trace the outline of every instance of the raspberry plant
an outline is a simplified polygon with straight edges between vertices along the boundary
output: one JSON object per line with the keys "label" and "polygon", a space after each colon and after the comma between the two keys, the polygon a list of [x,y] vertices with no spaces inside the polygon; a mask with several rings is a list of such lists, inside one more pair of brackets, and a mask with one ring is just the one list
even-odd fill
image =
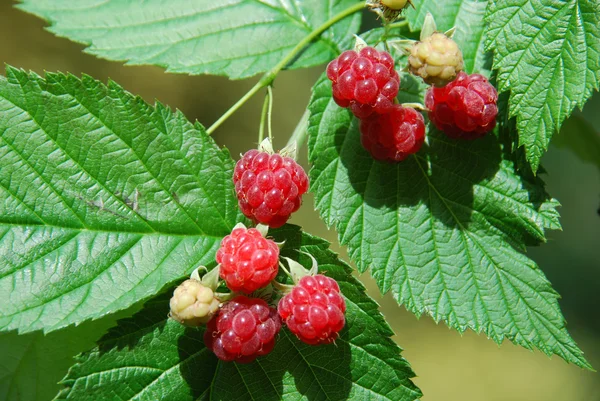
{"label": "raspberry plant", "polygon": [[[253,88],[208,128],[161,104],[150,105],[115,84],[59,73],[34,74],[9,66],[0,81],[0,231],[0,293],[5,301],[0,313],[0,330],[50,333],[82,324],[100,338],[97,347],[81,354],[66,374],[56,399],[174,399],[345,399],[418,400],[422,393],[411,381],[414,374],[391,337],[393,333],[349,265],[329,250],[329,243],[285,222],[301,205],[301,195],[310,190],[322,219],[336,230],[358,271],[371,273],[382,293],[391,292],[398,303],[418,315],[426,314],[461,332],[471,328],[500,344],[505,340],[592,369],[566,329],[555,292],[537,265],[524,254],[525,248],[545,241],[545,230],[560,229],[557,201],[546,193],[543,181],[535,175],[552,136],[577,105],[581,108],[600,82],[600,11],[597,1],[408,1],[300,0],[293,3],[263,2],[162,1],[54,2],[23,0],[19,7],[51,22],[51,32],[88,45],[87,51],[105,59],[163,66],[167,72],[224,75],[234,80],[263,74]],[[324,73],[314,86],[305,115],[291,136],[281,156],[267,148],[275,79],[281,70],[303,68],[322,64]],[[251,97],[267,90],[258,137],[261,150],[249,150],[238,162],[209,136]],[[475,81],[441,100],[450,109],[476,117],[477,134],[465,139],[448,127],[434,94],[463,85],[468,73]],[[407,48],[419,36],[424,39],[434,34],[452,38],[449,57],[445,45],[411,63],[410,74]],[[308,146],[309,175],[293,160],[296,147]],[[360,22],[375,11],[380,27],[364,31]],[[247,229],[247,241],[233,241],[239,223],[256,228]],[[101,317],[123,318],[110,330]],[[463,132],[471,122],[450,117]],[[312,264],[308,277],[300,278],[297,272]],[[466,98],[481,91],[494,96]],[[498,114],[489,122],[489,107]]]}

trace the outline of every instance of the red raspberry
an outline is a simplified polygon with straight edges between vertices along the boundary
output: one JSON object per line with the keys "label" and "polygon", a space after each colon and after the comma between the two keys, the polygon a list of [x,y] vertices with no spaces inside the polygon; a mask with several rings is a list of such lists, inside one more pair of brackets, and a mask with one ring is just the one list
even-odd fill
{"label": "red raspberry", "polygon": [[384,51],[380,52],[372,47],[364,47],[358,52],[351,50],[345,51],[336,59],[330,62],[327,68],[327,76],[332,82],[334,100],[340,107],[349,107],[357,118],[366,118],[374,112],[381,114],[387,113],[393,105],[400,86],[400,77],[394,69],[394,61],[390,54]]}
{"label": "red raspberry", "polygon": [[360,128],[362,145],[375,159],[390,162],[398,162],[404,160],[410,154],[416,153],[421,147],[424,141],[425,135],[425,126],[423,116],[413,108],[404,107],[400,105],[396,104],[390,113],[379,115],[375,115],[361,121]]}
{"label": "red raspberry", "polygon": [[245,215],[256,222],[266,224],[273,228],[280,227],[289,219],[290,215],[300,208],[302,195],[308,190],[309,180],[303,168],[291,158],[259,151],[254,149],[246,152],[236,165],[233,178],[240,208]]}
{"label": "red raspberry", "polygon": [[220,249],[216,252],[216,260],[220,265],[220,276],[231,290],[250,293],[260,288],[265,287],[277,276],[279,256],[279,248],[274,241],[264,238],[258,230],[254,228],[247,229],[240,227],[234,229],[231,234],[225,237],[222,241]]}
{"label": "red raspberry", "polygon": [[496,105],[498,97],[497,90],[489,83],[485,77],[479,74],[473,74],[469,75],[464,72],[460,72],[455,80],[441,88],[433,87],[428,90],[425,99],[426,107],[430,110],[429,117],[436,127],[451,138],[468,139],[474,139],[484,135],[495,127],[498,110]]}
{"label": "red raspberry", "polygon": [[337,282],[331,278],[319,274],[314,276],[306,276],[300,279],[292,291],[281,299],[278,305],[279,314],[290,330],[302,341],[311,345],[331,343],[336,339],[340,330],[344,327],[345,321],[344,315],[346,308],[345,301],[341,295]]}
{"label": "red raspberry", "polygon": [[268,354],[274,348],[275,338],[281,327],[281,322],[276,310],[270,307],[264,300],[256,298],[249,298],[245,296],[238,296],[226,303],[214,317],[208,322],[204,337],[205,345],[220,359],[224,361],[234,361],[242,363],[248,363],[260,356]]}

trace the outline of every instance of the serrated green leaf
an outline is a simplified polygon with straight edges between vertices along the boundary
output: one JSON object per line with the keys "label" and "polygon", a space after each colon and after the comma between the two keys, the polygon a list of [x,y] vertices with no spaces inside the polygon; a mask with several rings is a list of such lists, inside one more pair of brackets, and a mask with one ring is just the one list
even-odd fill
{"label": "serrated green leaf", "polygon": [[107,329],[115,325],[118,318],[128,316],[128,310],[93,322],[87,322],[79,326],[66,328],[46,335],[40,332],[30,333],[19,335],[15,332],[0,333],[0,400],[13,401],[49,401],[61,388],[59,382],[66,374],[71,365],[75,362],[74,357],[78,354],[92,348]]}
{"label": "serrated green leaf", "polygon": [[484,333],[499,344],[506,338],[529,349],[538,348],[548,355],[555,354],[582,367],[590,367],[568,333],[557,302],[558,296],[536,264],[521,253],[528,243],[543,241],[545,228],[560,229],[556,208],[558,202],[548,197],[539,179],[525,179],[516,174],[513,163],[503,155],[504,150],[494,134],[476,141],[455,141],[429,127],[428,143],[414,156],[397,165],[375,162],[360,144],[358,123],[349,112],[337,106],[331,97],[331,84],[324,77],[316,83],[309,107],[309,158],[313,164],[310,175],[317,208],[328,225],[337,227],[341,243],[348,245],[349,253],[362,273],[369,269],[383,293],[391,290],[395,299],[417,315],[425,313],[462,332],[469,328]]}
{"label": "serrated green leaf", "polygon": [[25,332],[42,329],[50,331],[115,312],[153,295],[164,286],[202,264],[214,263],[214,253],[221,240],[242,217],[238,209],[231,180],[233,163],[227,151],[219,149],[201,126],[190,124],[180,112],[174,113],[159,104],[153,107],[134,97],[112,82],[107,87],[85,75],[81,81],[72,75],[48,74],[44,78],[8,67],[6,78],[0,78],[0,261],[0,296],[7,301],[0,311],[0,329]]}
{"label": "serrated green leaf", "polygon": [[559,134],[554,137],[552,143],[558,147],[569,149],[583,161],[587,163],[595,165],[600,170],[600,134],[595,130],[593,126],[580,115],[571,115],[562,126]]}
{"label": "serrated green leaf", "polygon": [[131,320],[124,321],[101,341],[98,348],[79,358],[79,363],[73,366],[64,382],[67,388],[59,395],[59,399],[93,400],[114,398],[122,400],[154,400],[158,399],[189,400],[348,400],[378,400],[405,401],[417,399],[421,394],[409,379],[414,376],[409,365],[400,355],[400,348],[388,338],[393,334],[378,310],[377,304],[365,294],[365,289],[351,274],[351,268],[342,262],[329,249],[326,241],[301,232],[296,226],[288,226],[272,232],[278,242],[285,240],[284,255],[300,259],[306,266],[311,265],[307,256],[298,253],[298,249],[313,255],[319,263],[320,270],[338,281],[347,303],[347,324],[336,344],[324,346],[309,346],[300,342],[284,328],[280,334],[273,352],[249,364],[220,362],[203,345],[202,330],[186,329],[171,320],[167,320],[168,297],[161,297],[149,303],[144,310]]}
{"label": "serrated green leaf", "polygon": [[456,31],[453,38],[460,47],[463,54],[465,65],[465,71],[469,73],[480,73],[489,76],[491,60],[490,54],[485,52],[484,45],[485,35],[484,37],[485,25],[483,19],[487,3],[487,0],[447,0],[442,2],[434,0],[413,0],[414,8],[410,7],[406,9],[406,17],[410,24],[411,30],[416,31],[421,29],[425,16],[428,12],[432,14],[435,20],[437,27],[441,33],[456,26]]}
{"label": "serrated green leaf", "polygon": [[[301,2],[285,0],[230,0],[226,1],[156,0],[137,2],[118,0],[99,2],[95,0],[61,1],[35,0],[21,0],[20,8],[51,22],[50,30],[57,35],[88,45],[87,52],[106,59],[126,62],[133,65],[148,64],[165,67],[167,71],[177,73],[225,75],[234,79],[246,78],[266,71],[274,66],[314,29],[338,13],[355,4],[357,0],[306,0]],[[360,27],[360,15],[356,14],[341,21],[325,32],[291,63],[290,68],[309,67],[327,62],[339,54],[341,49],[339,43],[351,39]]]}
{"label": "serrated green leaf", "polygon": [[486,13],[487,31],[487,48],[494,51],[493,68],[498,71],[498,83],[500,91],[510,91],[509,109],[511,116],[516,116],[520,145],[525,147],[528,159],[535,173],[552,136],[577,105],[580,109],[593,91],[598,89],[600,82],[600,5],[597,0],[512,0],[503,2],[491,1]]}

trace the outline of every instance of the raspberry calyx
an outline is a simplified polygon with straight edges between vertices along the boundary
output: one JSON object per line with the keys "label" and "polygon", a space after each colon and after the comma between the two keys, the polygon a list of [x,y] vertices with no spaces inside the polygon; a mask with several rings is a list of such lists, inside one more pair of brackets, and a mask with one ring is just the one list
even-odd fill
{"label": "raspberry calyx", "polygon": [[333,97],[338,105],[345,108],[349,107],[355,116],[359,118],[365,118],[374,113],[382,114],[388,112],[393,105],[400,86],[400,78],[394,67],[394,61],[390,54],[384,51],[379,52],[374,47],[364,46],[359,51],[353,50],[348,50],[344,52],[337,58],[330,62],[327,67],[327,77],[332,81]]}
{"label": "raspberry calyx", "polygon": [[281,327],[280,319],[275,308],[270,307],[264,300],[240,295],[225,304],[213,318],[208,323],[204,336],[204,344],[222,361],[235,361],[239,363],[248,363],[260,356],[268,354],[273,349],[276,337]]}
{"label": "raspberry calyx", "polygon": [[308,176],[304,170],[288,153],[292,155],[296,152],[287,153],[285,149],[278,154],[274,154],[269,138],[259,145],[259,150],[253,149],[245,153],[237,163],[234,172],[233,179],[239,206],[244,215],[257,223],[265,224],[273,228],[279,227],[286,223],[292,213],[299,209],[302,201],[302,195],[307,192],[309,184]]}
{"label": "raspberry calyx", "polygon": [[391,162],[399,162],[405,159],[411,154],[418,152],[424,142],[425,136],[425,126],[423,116],[418,111],[413,108],[396,104],[388,114],[376,115],[362,120],[360,124],[361,142],[364,148],[377,160]]}
{"label": "raspberry calyx", "polygon": [[221,245],[216,254],[216,260],[219,265],[220,276],[231,290],[248,293],[267,286],[277,275],[279,259],[279,247],[273,240],[265,238],[267,227],[247,228],[240,222],[222,241]]}
{"label": "raspberry calyx", "polygon": [[455,80],[442,88],[432,87],[426,92],[425,103],[429,111],[429,118],[439,130],[443,131],[449,137],[459,139],[474,139],[483,136],[495,127],[498,110],[497,106],[498,92],[488,81],[485,77],[479,74],[473,74],[469,75],[464,72],[460,72]]}

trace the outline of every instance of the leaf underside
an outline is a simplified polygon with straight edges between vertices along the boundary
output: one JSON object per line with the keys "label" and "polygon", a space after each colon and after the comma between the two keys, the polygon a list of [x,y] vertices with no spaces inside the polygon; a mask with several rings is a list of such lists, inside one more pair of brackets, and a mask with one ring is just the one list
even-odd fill
{"label": "leaf underside", "polygon": [[6,78],[0,78],[0,261],[0,293],[6,301],[0,311],[0,329],[24,332],[39,330],[50,331],[115,312],[156,294],[163,286],[188,274],[200,264],[214,263],[214,253],[221,240],[242,217],[238,209],[231,180],[233,163],[227,151],[220,150],[200,125],[190,124],[180,112],[174,113],[159,104],[155,108],[127,93],[112,81],[107,87],[85,75],[82,80],[70,75],[48,73],[45,78],[8,67]]}
{"label": "leaf underside", "polygon": [[310,175],[317,208],[328,225],[337,227],[340,241],[348,246],[350,256],[362,273],[369,269],[383,293],[391,290],[395,299],[417,315],[425,313],[461,332],[469,328],[484,333],[499,344],[506,338],[529,349],[538,348],[548,355],[555,354],[582,367],[590,367],[568,333],[557,302],[558,296],[536,264],[523,254],[526,245],[544,241],[544,229],[560,229],[555,200],[548,197],[539,178],[526,179],[517,175],[510,157],[495,135],[476,141],[454,141],[429,127],[428,142],[417,154],[397,165],[375,162],[360,144],[357,120],[347,111],[337,106],[331,97],[331,84],[323,77],[313,89],[313,97],[309,106],[309,158],[313,165]]}
{"label": "leaf underside", "polygon": [[[109,1],[85,0],[71,1],[23,0],[18,7],[51,22],[50,30],[57,35],[88,45],[87,52],[108,60],[125,61],[130,65],[150,64],[164,67],[170,72],[180,73],[225,75],[233,79],[245,78],[267,71],[278,63],[301,40],[322,23],[356,2],[356,0],[308,0],[300,2],[293,1],[257,0],[198,1],[186,0],[152,0],[141,3],[127,0],[113,0]],[[338,43],[349,41],[360,25],[360,15],[356,14],[341,21],[329,29],[307,48],[289,67],[294,68],[309,67],[327,62],[343,50]]]}
{"label": "leaf underside", "polygon": [[[347,324],[335,344],[317,347],[305,345],[284,329],[280,332],[274,351],[250,364],[220,362],[203,345],[202,330],[185,328],[173,321],[166,319],[168,308],[168,297],[162,296],[148,303],[144,309],[131,319],[123,321],[100,341],[98,348],[79,357],[79,363],[73,366],[63,382],[66,386],[57,399],[95,400],[113,398],[124,400],[147,400],[166,399],[189,400],[344,400],[348,399],[406,401],[419,399],[420,393],[409,379],[414,376],[408,364],[399,354],[401,350],[389,337],[393,334],[378,310],[377,304],[365,294],[364,288],[351,274],[351,268],[342,262],[329,250],[327,241],[301,233],[297,227],[287,226],[275,232],[271,231],[279,241],[286,240],[283,255],[299,258],[298,250],[311,253],[317,260],[321,270],[338,281],[347,303]],[[310,261],[303,255],[300,260],[309,265]]]}
{"label": "leaf underside", "polygon": [[535,172],[553,134],[557,132],[565,118],[569,116],[576,106],[581,108],[594,90],[598,90],[600,79],[600,5],[597,0],[512,0],[500,2],[491,1],[486,14],[487,36],[487,48],[495,53],[493,67],[498,73],[499,91],[510,91],[509,114],[516,117],[520,145],[525,147],[527,158]]}

